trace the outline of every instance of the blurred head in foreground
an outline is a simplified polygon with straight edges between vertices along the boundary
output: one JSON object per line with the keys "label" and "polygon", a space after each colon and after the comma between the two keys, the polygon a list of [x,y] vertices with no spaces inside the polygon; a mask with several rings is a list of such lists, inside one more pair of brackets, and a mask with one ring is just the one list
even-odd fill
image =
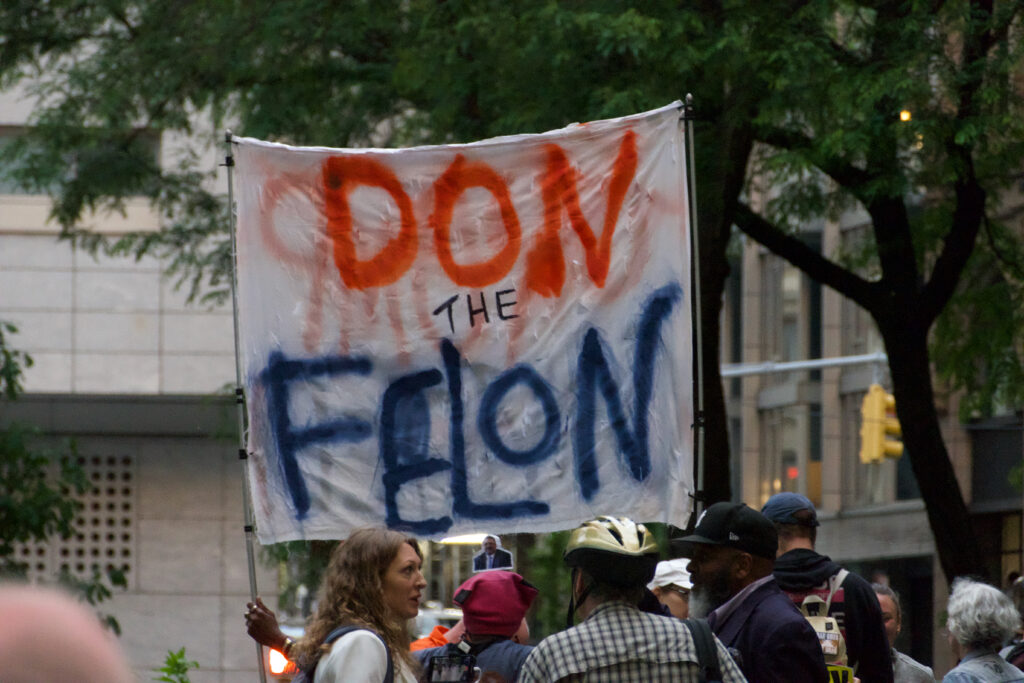
{"label": "blurred head in foreground", "polygon": [[63,683],[67,681],[78,681],[84,683],[129,683],[135,680],[114,636],[103,628],[95,614],[69,596],[57,590],[26,585],[0,585],[0,679],[5,683]]}

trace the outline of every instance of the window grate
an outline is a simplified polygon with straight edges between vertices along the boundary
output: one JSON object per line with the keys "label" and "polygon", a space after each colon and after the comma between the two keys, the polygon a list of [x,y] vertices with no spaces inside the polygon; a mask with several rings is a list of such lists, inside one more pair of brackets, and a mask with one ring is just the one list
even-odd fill
{"label": "window grate", "polygon": [[16,552],[16,558],[28,565],[27,576],[29,580],[51,581],[64,572],[77,579],[89,579],[97,568],[102,574],[111,569],[119,569],[125,572],[130,584],[135,552],[135,464],[132,455],[80,455],[78,460],[92,488],[75,498],[83,505],[75,523],[77,534],[67,539],[54,538],[48,543],[24,543]]}

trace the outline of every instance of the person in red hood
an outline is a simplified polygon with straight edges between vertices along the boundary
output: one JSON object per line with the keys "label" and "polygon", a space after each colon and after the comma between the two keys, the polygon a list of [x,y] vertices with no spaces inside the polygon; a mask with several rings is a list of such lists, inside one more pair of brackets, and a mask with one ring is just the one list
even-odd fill
{"label": "person in red hood", "polygon": [[518,574],[509,571],[479,573],[462,583],[454,594],[453,601],[462,608],[465,633],[460,641],[436,648],[418,651],[413,653],[430,676],[429,666],[431,657],[445,654],[466,653],[476,656],[476,666],[481,669],[481,683],[510,683],[517,680],[522,665],[533,648],[523,643],[530,635],[523,618],[539,591]]}

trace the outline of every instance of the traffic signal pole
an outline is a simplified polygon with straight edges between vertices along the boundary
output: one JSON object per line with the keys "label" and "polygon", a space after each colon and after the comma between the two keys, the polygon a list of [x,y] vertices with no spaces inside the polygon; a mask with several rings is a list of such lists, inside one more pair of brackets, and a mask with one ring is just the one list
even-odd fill
{"label": "traffic signal pole", "polygon": [[721,369],[721,377],[726,378],[739,377],[762,374],[768,374],[820,369],[857,365],[873,364],[877,367],[884,366],[888,361],[887,355],[879,351],[878,353],[784,362],[769,361],[754,363],[722,364]]}

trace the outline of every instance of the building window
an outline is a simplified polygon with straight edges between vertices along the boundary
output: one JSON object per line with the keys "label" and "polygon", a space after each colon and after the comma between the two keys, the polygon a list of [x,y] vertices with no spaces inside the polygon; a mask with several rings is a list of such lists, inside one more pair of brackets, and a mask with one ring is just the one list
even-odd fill
{"label": "building window", "polygon": [[1002,521],[1001,564],[1001,577],[1007,577],[1013,573],[1020,575],[1022,571],[1022,531],[1021,526],[1022,522],[1021,513],[1011,513],[1003,516]]}
{"label": "building window", "polygon": [[843,507],[857,507],[871,503],[870,493],[869,468],[860,462],[860,438],[861,406],[864,394],[859,393],[841,395],[842,429],[841,461],[843,470],[841,499]]}
{"label": "building window", "polygon": [[808,485],[809,439],[812,429],[809,423],[810,411],[805,404],[762,410],[760,420],[762,431],[760,467],[760,494],[761,502],[778,492],[798,492],[806,495]]}
{"label": "building window", "polygon": [[[872,318],[864,309],[846,298],[841,299],[841,327],[842,331],[841,348],[842,355],[861,355],[880,351],[885,348]],[[869,224],[843,229],[841,236],[843,249],[853,253],[859,253],[862,243],[873,240]],[[870,278],[870,269],[862,269],[862,274]]]}
{"label": "building window", "polygon": [[804,350],[802,330],[803,311],[802,288],[802,274],[798,269],[784,262],[782,266],[782,322],[780,360],[788,362],[804,359]]}
{"label": "building window", "polygon": [[[730,263],[730,274],[726,282],[723,310],[722,339],[722,348],[725,355],[725,363],[740,363],[743,359],[743,272],[741,263],[733,259]],[[742,397],[742,378],[734,377],[729,381],[728,396],[733,397]]]}

